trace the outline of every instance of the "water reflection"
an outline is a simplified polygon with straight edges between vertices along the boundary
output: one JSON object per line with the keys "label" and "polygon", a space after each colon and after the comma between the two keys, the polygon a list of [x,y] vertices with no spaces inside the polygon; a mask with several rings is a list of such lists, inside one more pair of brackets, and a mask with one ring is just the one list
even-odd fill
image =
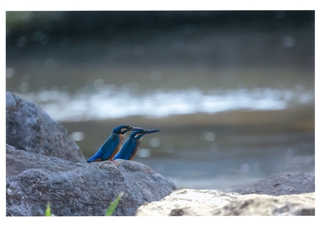
{"label": "water reflection", "polygon": [[[37,103],[50,115],[57,121],[71,121],[100,119],[119,118],[136,115],[151,117],[162,117],[170,115],[181,114],[207,113],[212,114],[225,111],[244,110],[278,110],[285,109],[291,104],[312,104],[314,100],[314,93],[303,89],[296,92],[293,90],[281,90],[270,88],[240,89],[219,91],[203,92],[197,89],[178,90],[156,90],[139,95],[130,89],[118,89],[114,86],[104,84],[102,79],[94,80],[94,87],[98,90],[91,92],[88,86],[86,90],[83,86],[82,92],[72,95],[66,92],[55,90],[48,90],[37,92],[27,92],[28,86],[27,82],[22,83],[20,87],[21,95],[26,99]],[[209,131],[205,136],[205,140],[212,141],[215,139],[215,134]]]}

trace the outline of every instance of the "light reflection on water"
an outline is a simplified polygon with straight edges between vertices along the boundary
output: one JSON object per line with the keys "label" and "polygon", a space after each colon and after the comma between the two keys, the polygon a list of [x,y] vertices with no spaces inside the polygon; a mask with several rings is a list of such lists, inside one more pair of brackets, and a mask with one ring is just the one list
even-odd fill
{"label": "light reflection on water", "polygon": [[[61,122],[74,121],[111,119],[132,116],[161,117],[172,115],[177,115],[201,113],[205,113],[212,114],[220,112],[240,110],[264,111],[273,110],[281,110],[285,109],[291,104],[306,104],[314,102],[314,95],[313,91],[305,91],[301,87],[294,89],[285,89],[281,90],[272,88],[239,89],[218,91],[203,92],[197,88],[180,90],[164,90],[158,89],[151,92],[146,91],[143,95],[136,94],[134,90],[121,88],[119,89],[112,85],[101,85],[98,80],[95,85],[103,88],[98,89],[93,92],[81,92],[71,95],[66,92],[55,90],[49,90],[19,94],[26,99],[38,103],[44,111],[48,113],[53,119]],[[206,139],[212,139],[210,133]]]}

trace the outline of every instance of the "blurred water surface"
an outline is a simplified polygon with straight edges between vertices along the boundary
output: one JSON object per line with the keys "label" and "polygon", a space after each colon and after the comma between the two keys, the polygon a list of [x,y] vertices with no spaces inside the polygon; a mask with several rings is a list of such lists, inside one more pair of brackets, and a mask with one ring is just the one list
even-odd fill
{"label": "blurred water surface", "polygon": [[[145,164],[173,180],[178,186],[196,188],[231,189],[277,173],[294,172],[314,173],[315,156],[314,133],[314,21],[295,25],[286,14],[273,13],[276,22],[268,25],[268,20],[261,25],[253,18],[243,26],[216,26],[216,22],[196,23],[185,14],[175,27],[166,28],[160,27],[120,31],[113,26],[101,26],[99,34],[89,32],[73,34],[69,30],[56,33],[37,28],[13,32],[7,27],[6,87],[8,91],[14,92],[26,99],[35,102],[53,118],[64,125],[87,158],[94,154],[116,125],[125,123],[146,128],[161,129],[159,133],[146,135],[142,140],[140,149],[134,160]],[[72,19],[58,15],[53,20],[66,23]],[[210,12],[202,12],[201,17],[205,22],[210,16]],[[123,20],[131,20],[129,16]]]}

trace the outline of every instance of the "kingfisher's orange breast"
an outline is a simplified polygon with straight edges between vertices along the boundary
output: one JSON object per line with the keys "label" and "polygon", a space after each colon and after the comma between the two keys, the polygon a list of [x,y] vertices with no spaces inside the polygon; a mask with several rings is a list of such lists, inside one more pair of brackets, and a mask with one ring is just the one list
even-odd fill
{"label": "kingfisher's orange breast", "polygon": [[140,140],[137,140],[137,143],[135,149],[129,159],[129,160],[133,160],[132,159],[135,155],[139,148],[140,144]]}
{"label": "kingfisher's orange breast", "polygon": [[111,156],[110,159],[113,159],[114,157],[118,152],[121,148],[123,143],[124,137],[124,135],[120,134],[119,135],[120,141],[118,145]]}

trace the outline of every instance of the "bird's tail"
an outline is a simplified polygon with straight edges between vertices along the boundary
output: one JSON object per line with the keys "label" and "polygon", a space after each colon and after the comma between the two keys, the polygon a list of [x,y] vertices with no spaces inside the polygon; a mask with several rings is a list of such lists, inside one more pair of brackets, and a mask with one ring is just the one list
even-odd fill
{"label": "bird's tail", "polygon": [[92,157],[87,160],[88,163],[91,163],[92,162],[100,159],[101,161],[101,154],[100,150],[96,152]]}

